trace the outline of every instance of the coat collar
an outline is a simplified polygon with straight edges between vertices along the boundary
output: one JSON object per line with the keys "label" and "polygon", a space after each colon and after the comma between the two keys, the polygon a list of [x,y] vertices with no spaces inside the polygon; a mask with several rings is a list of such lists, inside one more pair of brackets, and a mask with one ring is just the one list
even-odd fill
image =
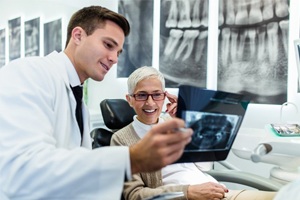
{"label": "coat collar", "polygon": [[68,89],[71,90],[70,85],[73,86],[81,85],[79,77],[72,63],[65,53],[63,52],[58,53],[58,52],[55,51],[50,54],[46,57],[49,57],[55,64],[53,68],[57,73],[64,81]]}

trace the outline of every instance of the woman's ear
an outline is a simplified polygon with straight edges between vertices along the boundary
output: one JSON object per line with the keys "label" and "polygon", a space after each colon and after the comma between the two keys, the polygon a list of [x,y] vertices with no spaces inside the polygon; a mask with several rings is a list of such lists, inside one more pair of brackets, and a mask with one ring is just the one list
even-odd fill
{"label": "woman's ear", "polygon": [[132,100],[130,95],[128,93],[126,96],[126,99],[128,103],[131,107],[133,107],[131,102]]}

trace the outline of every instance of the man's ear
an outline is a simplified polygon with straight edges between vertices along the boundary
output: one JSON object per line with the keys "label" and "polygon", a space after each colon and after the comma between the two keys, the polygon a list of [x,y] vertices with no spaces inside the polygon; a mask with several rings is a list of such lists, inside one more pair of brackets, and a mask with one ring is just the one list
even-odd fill
{"label": "man's ear", "polygon": [[81,40],[85,33],[83,29],[80,27],[75,27],[72,32],[72,37],[75,43],[78,44],[82,41]]}

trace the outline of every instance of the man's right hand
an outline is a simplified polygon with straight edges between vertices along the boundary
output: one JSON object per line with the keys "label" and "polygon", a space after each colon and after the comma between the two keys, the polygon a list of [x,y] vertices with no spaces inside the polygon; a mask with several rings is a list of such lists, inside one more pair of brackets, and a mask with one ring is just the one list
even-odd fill
{"label": "man's right hand", "polygon": [[185,124],[183,120],[178,118],[174,118],[162,123],[153,126],[150,131],[146,134],[144,138],[137,143],[129,147],[130,152],[131,168],[132,174],[140,172],[149,172],[158,170],[168,165],[173,163],[180,158],[183,152],[186,145],[191,141],[192,129],[183,129]]}

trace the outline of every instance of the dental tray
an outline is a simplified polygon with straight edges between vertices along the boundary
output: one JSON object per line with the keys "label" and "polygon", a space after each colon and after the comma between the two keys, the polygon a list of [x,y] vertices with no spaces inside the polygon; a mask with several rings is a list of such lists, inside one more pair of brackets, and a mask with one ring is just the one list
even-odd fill
{"label": "dental tray", "polygon": [[270,124],[274,133],[279,136],[289,137],[292,136],[300,136],[300,125],[298,124]]}

